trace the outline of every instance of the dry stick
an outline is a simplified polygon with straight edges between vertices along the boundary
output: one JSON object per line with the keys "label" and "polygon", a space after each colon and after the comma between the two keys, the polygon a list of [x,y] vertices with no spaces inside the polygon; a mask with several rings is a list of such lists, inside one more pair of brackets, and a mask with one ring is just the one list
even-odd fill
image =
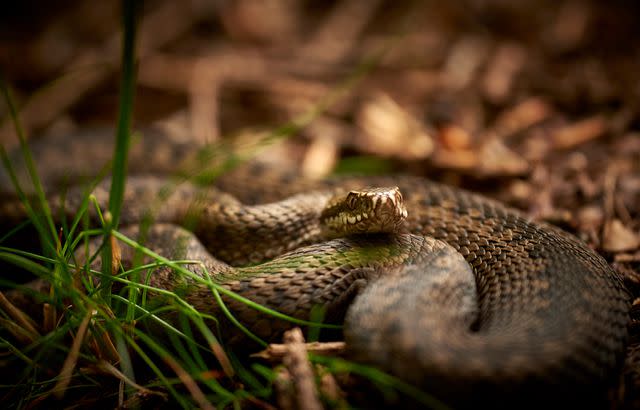
{"label": "dry stick", "polygon": [[[69,63],[65,71],[72,73],[59,79],[44,91],[33,96],[22,108],[20,113],[22,125],[27,134],[50,123],[61,113],[74,104],[88,92],[103,83],[119,64],[121,35],[119,30],[106,41],[99,50],[88,50]],[[208,15],[206,2],[198,1],[176,2],[167,0],[144,18],[140,25],[138,57],[143,58],[182,34],[198,21]],[[16,144],[15,132],[12,122],[7,122],[0,130],[0,140],[7,149]]]}
{"label": "dry stick", "polygon": [[291,375],[296,393],[297,405],[297,409],[316,410],[322,410],[322,406],[319,400],[312,369],[308,359],[303,337],[302,332],[299,328],[294,328],[284,333],[284,340],[288,349],[288,353],[283,359],[284,364]]}
{"label": "dry stick", "polygon": [[[345,342],[312,342],[310,343],[305,343],[304,346],[306,351],[314,354],[330,356],[340,356],[344,355],[346,347],[345,346]],[[270,344],[267,348],[257,353],[251,355],[251,357],[263,359],[272,362],[281,362],[284,357],[288,354],[288,344]]]}

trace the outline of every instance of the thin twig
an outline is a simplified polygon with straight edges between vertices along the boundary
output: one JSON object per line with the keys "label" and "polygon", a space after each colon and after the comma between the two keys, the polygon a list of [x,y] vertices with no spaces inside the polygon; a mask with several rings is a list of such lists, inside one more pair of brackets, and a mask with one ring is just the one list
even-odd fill
{"label": "thin twig", "polygon": [[319,400],[313,372],[309,362],[302,332],[298,327],[284,333],[284,339],[288,350],[287,354],[283,359],[284,364],[291,375],[296,393],[297,409],[316,410],[322,410],[322,406]]}
{"label": "thin twig", "polygon": [[[340,356],[344,355],[346,346],[344,342],[313,342],[304,344],[305,350],[310,353],[328,356]],[[281,362],[283,358],[288,352],[288,344],[270,344],[267,348],[259,352],[252,354],[251,357],[263,359],[272,362]]]}

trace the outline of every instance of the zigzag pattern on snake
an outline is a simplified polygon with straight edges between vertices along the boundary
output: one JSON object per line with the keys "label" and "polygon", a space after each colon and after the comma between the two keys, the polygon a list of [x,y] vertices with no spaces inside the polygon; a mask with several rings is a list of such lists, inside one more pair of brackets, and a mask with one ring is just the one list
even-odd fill
{"label": "zigzag pattern on snake", "polygon": [[[603,259],[572,236],[556,228],[530,221],[525,215],[486,198],[415,177],[348,178],[305,185],[305,193],[295,183],[282,186],[276,196],[262,198],[288,197],[274,204],[246,206],[212,189],[198,196],[201,206],[194,232],[214,253],[216,260],[191,233],[162,223],[152,227],[146,245],[171,257],[202,259],[221,284],[245,297],[292,316],[306,320],[313,305],[325,306],[329,319],[340,320],[346,315],[345,338],[354,359],[374,364],[410,382],[454,400],[500,395],[527,400],[587,388],[600,391],[609,383],[622,358],[626,341],[629,295],[618,276]],[[335,189],[349,190],[366,186],[399,186],[408,212],[404,233],[355,236],[324,241],[318,238],[318,227],[314,219]],[[173,271],[160,269],[151,276],[154,286],[183,290],[187,300],[200,310],[219,313],[209,290],[177,276]],[[259,336],[271,340],[291,325],[260,313],[231,299],[224,299],[235,316]],[[158,192],[164,182],[155,178],[130,179],[127,194],[129,204],[122,223],[135,222],[140,216],[138,209]],[[185,218],[188,200],[197,197],[192,186],[184,185],[176,189],[156,216],[159,222],[177,222]],[[271,258],[286,253],[267,263],[244,268],[232,268],[222,260],[241,264]],[[225,327],[231,342],[246,343],[231,327]],[[0,212],[7,216],[13,211],[6,205]],[[124,232],[135,235],[135,227]],[[251,202],[251,196],[242,199]]]}

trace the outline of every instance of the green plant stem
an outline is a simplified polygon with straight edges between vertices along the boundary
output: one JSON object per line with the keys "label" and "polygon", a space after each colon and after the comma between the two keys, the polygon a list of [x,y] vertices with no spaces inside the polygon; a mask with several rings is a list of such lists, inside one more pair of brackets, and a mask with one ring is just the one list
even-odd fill
{"label": "green plant stem", "polygon": [[119,116],[117,124],[116,141],[114,154],[112,182],[110,190],[109,207],[113,220],[113,227],[117,229],[123,199],[129,147],[130,141],[130,130],[135,88],[135,61],[136,13],[138,1],[134,0],[123,0],[122,4],[123,10],[123,23],[124,29],[122,63],[121,89],[119,107]]}
{"label": "green plant stem", "polygon": [[[117,228],[124,195],[127,170],[128,153],[130,141],[130,129],[134,95],[135,81],[134,62],[135,48],[136,12],[139,1],[133,0],[122,0],[123,20],[122,73],[121,79],[119,109],[119,113],[117,125],[116,140],[114,151],[112,177],[109,200],[110,219],[105,228],[105,246],[102,253],[102,270],[106,278],[111,273],[113,260],[112,249],[109,238],[111,228]],[[103,288],[105,301],[109,300],[111,286],[107,282]]]}

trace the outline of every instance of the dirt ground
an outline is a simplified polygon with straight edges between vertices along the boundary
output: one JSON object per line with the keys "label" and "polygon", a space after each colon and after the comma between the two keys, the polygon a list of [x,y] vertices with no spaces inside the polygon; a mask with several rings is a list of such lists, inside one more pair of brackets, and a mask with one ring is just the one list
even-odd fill
{"label": "dirt ground", "polygon": [[[424,1],[341,0],[337,1],[249,0],[213,2],[145,1],[138,33],[138,82],[134,115],[135,126],[158,124],[171,132],[191,136],[195,145],[276,127],[307,112],[373,59],[373,66],[320,115],[275,151],[277,160],[298,164],[302,173],[314,179],[335,171],[403,172],[420,175],[489,195],[574,233],[603,255],[626,279],[635,296],[640,294],[640,25],[640,2],[619,0],[605,2],[584,0],[544,1],[469,0],[454,2]],[[116,123],[120,53],[120,2],[67,0],[49,3],[29,1],[4,5],[0,21],[0,68],[21,110],[22,123],[30,138]],[[611,408],[640,407],[640,302],[632,309],[629,359],[617,389],[611,392]],[[0,105],[0,142],[8,149],[17,143],[5,105]]]}

